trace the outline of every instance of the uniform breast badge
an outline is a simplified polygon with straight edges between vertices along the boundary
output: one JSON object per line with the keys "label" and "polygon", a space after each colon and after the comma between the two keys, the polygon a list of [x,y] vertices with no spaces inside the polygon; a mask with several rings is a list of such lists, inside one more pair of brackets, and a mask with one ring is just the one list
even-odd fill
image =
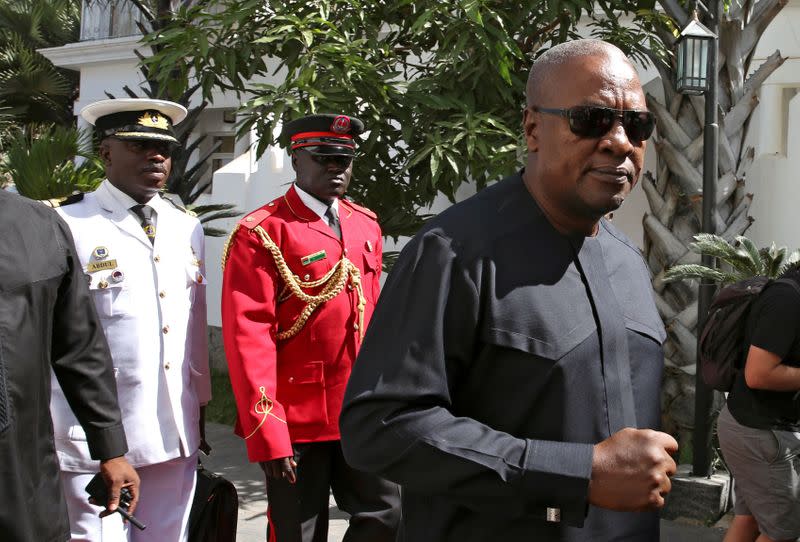
{"label": "uniform breast badge", "polygon": [[306,266],[317,261],[327,258],[326,250],[322,250],[303,257],[302,256],[301,261],[302,265]]}
{"label": "uniform breast badge", "polygon": [[107,258],[109,254],[108,249],[104,246],[97,246],[92,252],[92,257],[96,260],[103,260]]}
{"label": "uniform breast badge", "polygon": [[115,269],[110,275],[111,281],[115,283],[119,283],[123,281],[125,276],[124,275],[123,271],[119,269]]}

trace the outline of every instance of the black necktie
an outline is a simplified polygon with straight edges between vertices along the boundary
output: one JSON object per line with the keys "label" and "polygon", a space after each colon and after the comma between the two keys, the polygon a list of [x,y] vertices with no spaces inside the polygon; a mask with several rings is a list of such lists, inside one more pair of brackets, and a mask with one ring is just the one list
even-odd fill
{"label": "black necktie", "polygon": [[332,206],[328,206],[325,216],[328,221],[329,225],[339,239],[341,239],[341,231],[339,222],[335,212]]}
{"label": "black necktie", "polygon": [[139,217],[141,222],[141,225],[146,235],[153,245],[156,233],[155,224],[153,220],[154,210],[152,207],[142,204],[131,207],[131,211]]}

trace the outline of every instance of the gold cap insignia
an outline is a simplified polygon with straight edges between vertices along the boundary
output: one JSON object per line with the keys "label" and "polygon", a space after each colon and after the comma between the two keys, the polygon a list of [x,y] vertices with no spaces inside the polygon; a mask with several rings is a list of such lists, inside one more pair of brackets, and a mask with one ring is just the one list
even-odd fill
{"label": "gold cap insignia", "polygon": [[169,129],[169,124],[167,119],[159,113],[155,111],[148,111],[141,116],[137,121],[138,125],[142,126],[167,130]]}

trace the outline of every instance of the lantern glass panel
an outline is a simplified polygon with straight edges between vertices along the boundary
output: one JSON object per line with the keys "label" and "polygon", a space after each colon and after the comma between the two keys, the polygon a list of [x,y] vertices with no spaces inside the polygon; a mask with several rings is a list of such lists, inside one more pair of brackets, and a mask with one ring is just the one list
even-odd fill
{"label": "lantern glass panel", "polygon": [[679,44],[677,72],[678,76],[678,88],[679,92],[701,93],[707,90],[708,78],[707,70],[710,41],[709,39],[691,36],[685,36]]}

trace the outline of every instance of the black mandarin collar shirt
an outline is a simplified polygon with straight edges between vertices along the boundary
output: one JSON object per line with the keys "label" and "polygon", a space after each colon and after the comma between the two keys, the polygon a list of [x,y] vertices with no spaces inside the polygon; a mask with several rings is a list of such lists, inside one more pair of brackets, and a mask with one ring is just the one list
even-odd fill
{"label": "black mandarin collar shirt", "polygon": [[[600,542],[610,540],[650,542],[659,538],[657,513],[618,513],[587,505],[593,446],[622,427],[658,428],[665,331],[655,307],[648,272],[638,249],[605,220],[594,238],[571,238],[556,232],[528,192],[519,172],[440,214],[405,247],[384,288],[348,385],[341,425],[344,454],[355,467],[375,472],[402,485],[403,517],[399,540],[408,542],[561,541]],[[560,522],[546,522],[547,509],[559,509]]]}

